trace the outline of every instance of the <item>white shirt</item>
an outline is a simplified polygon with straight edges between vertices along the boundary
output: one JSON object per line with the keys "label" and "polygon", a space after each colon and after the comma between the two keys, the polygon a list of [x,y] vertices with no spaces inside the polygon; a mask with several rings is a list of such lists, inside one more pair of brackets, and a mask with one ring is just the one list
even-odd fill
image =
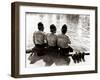
{"label": "white shirt", "polygon": [[57,42],[57,36],[55,34],[49,33],[51,34],[47,34],[47,42],[49,46],[56,46]]}
{"label": "white shirt", "polygon": [[63,34],[59,34],[57,37],[57,46],[63,48],[67,48],[69,46],[67,45],[71,43],[71,42],[68,36]]}
{"label": "white shirt", "polygon": [[40,45],[44,44],[45,40],[45,36],[46,37],[44,33],[45,32],[40,31],[36,31],[35,33],[34,31],[33,38],[33,42],[36,44],[40,44]]}

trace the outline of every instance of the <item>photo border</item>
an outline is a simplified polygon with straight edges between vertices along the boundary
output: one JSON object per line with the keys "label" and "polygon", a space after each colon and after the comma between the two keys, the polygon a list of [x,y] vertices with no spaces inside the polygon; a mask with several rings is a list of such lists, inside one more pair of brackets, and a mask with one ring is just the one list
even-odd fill
{"label": "photo border", "polygon": [[[97,32],[98,34],[97,29],[98,31],[97,23],[98,25],[97,16],[98,11],[96,6],[89,6],[73,5],[69,5],[59,4],[55,4],[39,3],[23,2],[13,2],[11,5],[11,76],[16,78],[31,77],[35,77],[46,76],[50,76],[65,75],[80,74],[97,73],[98,71],[97,67],[98,67],[97,63],[98,63],[97,59],[98,59],[97,55],[98,47],[97,48],[98,41],[98,37],[96,36],[98,36]],[[52,7],[65,8],[78,9],[82,9],[95,10],[95,50],[96,48],[95,53],[95,70],[87,71],[82,71],[66,72],[61,72],[57,73],[59,72],[54,73],[50,73],[34,74],[29,74],[25,75],[27,74],[23,75],[25,74],[21,75],[19,74],[20,70],[19,63],[20,60],[19,59],[20,55],[19,57],[19,51],[20,51],[19,47],[20,43],[19,45],[20,39],[19,40],[20,35],[20,31],[19,28],[20,30],[19,23],[20,25],[19,15],[20,17],[19,13],[20,13],[19,7],[24,5],[25,6],[32,6],[47,7]]]}

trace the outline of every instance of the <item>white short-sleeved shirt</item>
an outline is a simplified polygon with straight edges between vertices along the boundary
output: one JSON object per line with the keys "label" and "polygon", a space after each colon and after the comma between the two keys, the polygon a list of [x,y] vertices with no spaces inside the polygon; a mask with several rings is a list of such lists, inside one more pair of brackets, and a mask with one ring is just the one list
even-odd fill
{"label": "white short-sleeved shirt", "polygon": [[45,36],[46,37],[44,32],[40,31],[36,31],[35,33],[34,31],[33,37],[33,41],[35,44],[39,44],[40,45],[44,44],[45,40]]}
{"label": "white short-sleeved shirt", "polygon": [[47,38],[46,36],[47,40],[48,46],[56,46],[57,44],[57,36],[54,34],[51,33],[47,34]]}
{"label": "white short-sleeved shirt", "polygon": [[67,45],[71,43],[71,42],[68,36],[63,34],[59,34],[57,37],[57,46],[63,48],[67,48],[69,46]]}

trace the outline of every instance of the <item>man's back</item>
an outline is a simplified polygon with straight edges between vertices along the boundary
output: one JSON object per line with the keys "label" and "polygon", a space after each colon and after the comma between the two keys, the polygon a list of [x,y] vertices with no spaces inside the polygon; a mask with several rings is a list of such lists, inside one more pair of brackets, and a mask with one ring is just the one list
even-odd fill
{"label": "man's back", "polygon": [[57,43],[58,47],[65,48],[69,47],[68,46],[68,44],[72,43],[71,42],[68,36],[63,34],[59,34],[57,37]]}
{"label": "man's back", "polygon": [[41,31],[37,31],[35,32],[34,32],[33,36],[33,40],[35,44],[39,44],[40,45],[44,44],[45,36],[45,34]]}
{"label": "man's back", "polygon": [[57,36],[55,34],[49,33],[51,34],[47,34],[47,41],[49,46],[56,46],[57,40]]}

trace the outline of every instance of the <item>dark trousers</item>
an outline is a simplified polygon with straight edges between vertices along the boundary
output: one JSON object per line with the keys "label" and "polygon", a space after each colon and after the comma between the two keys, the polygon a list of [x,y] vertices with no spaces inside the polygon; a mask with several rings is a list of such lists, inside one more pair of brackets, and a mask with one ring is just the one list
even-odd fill
{"label": "dark trousers", "polygon": [[67,48],[60,48],[60,50],[59,51],[61,56],[68,56],[69,54],[69,52],[73,52],[73,48],[70,47],[70,46]]}
{"label": "dark trousers", "polygon": [[56,46],[48,46],[47,50],[47,54],[54,55],[56,56],[58,51],[58,47]]}
{"label": "dark trousers", "polygon": [[39,45],[40,44],[35,44],[35,48],[34,46],[33,51],[36,55],[37,53],[37,56],[41,56],[45,55],[45,51],[44,53],[45,49],[44,46],[45,48],[45,44]]}

